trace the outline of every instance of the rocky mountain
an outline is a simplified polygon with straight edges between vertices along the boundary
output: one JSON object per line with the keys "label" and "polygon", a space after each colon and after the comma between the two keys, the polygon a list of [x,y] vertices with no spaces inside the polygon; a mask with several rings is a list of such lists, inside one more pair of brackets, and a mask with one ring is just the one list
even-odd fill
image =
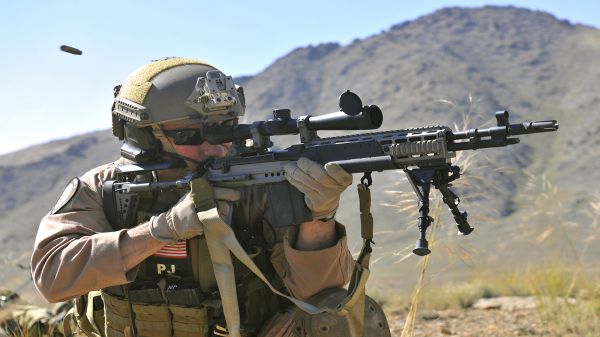
{"label": "rocky mountain", "polygon": [[[477,151],[475,158],[466,158],[465,184],[455,186],[477,229],[469,238],[454,239],[455,228],[444,206],[437,247],[439,259],[434,264],[446,278],[458,277],[474,265],[473,256],[497,261],[497,250],[506,256],[505,263],[534,261],[548,256],[546,251],[538,249],[544,243],[562,253],[564,230],[577,242],[589,237],[591,219],[589,202],[598,199],[600,171],[595,169],[600,157],[600,91],[600,31],[594,28],[562,21],[547,13],[511,7],[485,7],[481,8],[446,8],[423,17],[396,25],[381,33],[343,45],[330,43],[298,48],[281,57],[261,73],[243,78],[248,106],[246,122],[267,118],[273,108],[291,108],[294,116],[338,111],[337,98],[346,88],[358,93],[365,104],[378,104],[384,112],[383,130],[435,124],[464,127],[465,118],[469,127],[493,125],[495,111],[508,108],[513,122],[525,120],[557,119],[560,123],[560,132],[523,138],[521,144],[509,148]],[[3,247],[11,247],[9,256],[4,258],[5,271],[16,270],[15,263],[26,264],[39,219],[52,207],[69,178],[116,157],[119,145],[107,130],[33,147],[0,157],[0,231]],[[410,256],[401,264],[417,237],[416,217],[403,211],[415,203],[402,173],[393,172],[374,175],[374,209],[378,231],[374,268],[381,271],[380,284],[395,286],[410,283],[416,258]],[[355,192],[349,191],[343,196],[339,219],[351,227],[353,249],[358,249],[357,208]],[[592,260],[600,255],[600,245],[586,243],[586,258]],[[23,271],[1,275],[11,287],[12,277],[25,275]],[[281,146],[297,141],[297,137],[282,137]]]}

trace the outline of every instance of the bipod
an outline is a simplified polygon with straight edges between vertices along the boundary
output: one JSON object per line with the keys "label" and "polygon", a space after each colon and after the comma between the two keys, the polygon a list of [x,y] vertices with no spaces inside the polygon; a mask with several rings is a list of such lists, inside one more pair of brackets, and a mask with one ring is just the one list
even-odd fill
{"label": "bipod", "polygon": [[409,169],[404,170],[405,173],[418,198],[419,212],[418,225],[420,236],[416,243],[413,253],[420,256],[424,256],[431,253],[426,236],[426,230],[434,220],[429,214],[429,195],[432,185],[440,191],[446,204],[452,213],[457,224],[460,234],[469,235],[474,229],[469,225],[466,212],[462,212],[457,208],[460,201],[459,197],[455,193],[449,189],[450,183],[460,177],[460,167],[447,165],[442,167],[421,168],[409,170]]}

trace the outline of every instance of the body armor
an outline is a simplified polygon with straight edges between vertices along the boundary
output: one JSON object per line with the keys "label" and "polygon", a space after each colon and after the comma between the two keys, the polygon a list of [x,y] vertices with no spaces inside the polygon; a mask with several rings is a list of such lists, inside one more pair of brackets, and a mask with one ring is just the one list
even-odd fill
{"label": "body armor", "polygon": [[[126,331],[134,326],[137,330],[137,336],[170,336],[172,333],[177,336],[210,336],[214,332],[222,331],[225,324],[218,291],[204,235],[185,241],[168,245],[147,259],[141,264],[135,281],[127,286],[116,286],[101,290],[106,320],[104,332],[107,337],[119,337],[127,335]],[[244,197],[234,209],[232,226],[239,241],[258,266],[281,290],[285,289],[269,261],[271,248],[277,242],[281,241],[285,228],[274,228],[262,217],[264,203],[262,199],[264,195],[257,186],[243,191]],[[271,292],[253,273],[240,263],[235,263],[235,272],[244,336],[255,336],[262,325],[287,303]],[[152,199],[142,197],[137,214],[138,224],[146,221],[153,215],[166,211],[179,199],[180,195],[174,192],[166,192],[156,196]],[[135,320],[131,321],[130,312],[134,312]]]}

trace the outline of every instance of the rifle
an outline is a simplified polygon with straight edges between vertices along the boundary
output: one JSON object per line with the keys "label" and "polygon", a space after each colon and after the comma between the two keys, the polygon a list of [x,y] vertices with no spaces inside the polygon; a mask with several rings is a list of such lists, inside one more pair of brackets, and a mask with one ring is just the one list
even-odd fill
{"label": "rifle", "polygon": [[[473,230],[468,221],[467,212],[458,210],[460,199],[450,188],[452,182],[460,177],[460,168],[452,163],[457,151],[502,147],[519,143],[520,139],[514,136],[556,131],[559,126],[556,120],[551,120],[510,124],[508,111],[500,111],[495,114],[497,126],[456,132],[446,126],[431,126],[321,138],[316,133],[320,130],[366,130],[379,128],[383,120],[382,111],[375,105],[363,106],[359,96],[348,90],[339,97],[340,111],[320,116],[305,115],[293,120],[290,109],[280,109],[273,111],[273,119],[246,124],[226,125],[203,125],[201,135],[210,144],[233,143],[227,158],[213,158],[206,161],[199,171],[180,180],[167,182],[135,182],[133,178],[141,173],[183,166],[182,162],[168,161],[160,163],[125,165],[118,168],[121,179],[105,183],[104,192],[108,197],[105,201],[109,221],[124,224],[132,223],[135,212],[136,199],[142,194],[164,189],[189,188],[189,181],[203,174],[216,186],[235,188],[243,190],[259,186],[267,194],[268,210],[265,215],[274,227],[284,226],[310,221],[312,217],[304,202],[303,194],[287,182],[283,168],[289,162],[305,157],[323,165],[330,162],[337,163],[349,173],[362,173],[361,183],[368,187],[372,185],[372,173],[390,170],[403,170],[417,196],[419,205],[418,227],[420,236],[412,253],[422,256],[430,253],[425,233],[433,220],[429,215],[429,194],[432,186],[439,190],[457,225],[459,234],[469,235]],[[301,142],[284,149],[274,149],[270,136],[299,134]],[[228,214],[229,221],[233,207],[229,207]]]}

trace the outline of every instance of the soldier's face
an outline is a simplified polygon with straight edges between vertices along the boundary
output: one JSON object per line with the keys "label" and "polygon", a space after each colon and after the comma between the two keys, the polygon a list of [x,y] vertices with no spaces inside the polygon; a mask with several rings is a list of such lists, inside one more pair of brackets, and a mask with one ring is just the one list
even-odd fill
{"label": "soldier's face", "polygon": [[[210,144],[206,141],[199,145],[177,145],[172,137],[167,137],[168,141],[170,142],[177,154],[199,161],[212,157],[223,157],[227,155],[228,150],[232,143],[227,143],[215,145]],[[164,130],[200,128],[201,124],[168,123],[163,125]],[[186,161],[188,166],[192,170],[196,168],[197,164],[190,161]]]}

